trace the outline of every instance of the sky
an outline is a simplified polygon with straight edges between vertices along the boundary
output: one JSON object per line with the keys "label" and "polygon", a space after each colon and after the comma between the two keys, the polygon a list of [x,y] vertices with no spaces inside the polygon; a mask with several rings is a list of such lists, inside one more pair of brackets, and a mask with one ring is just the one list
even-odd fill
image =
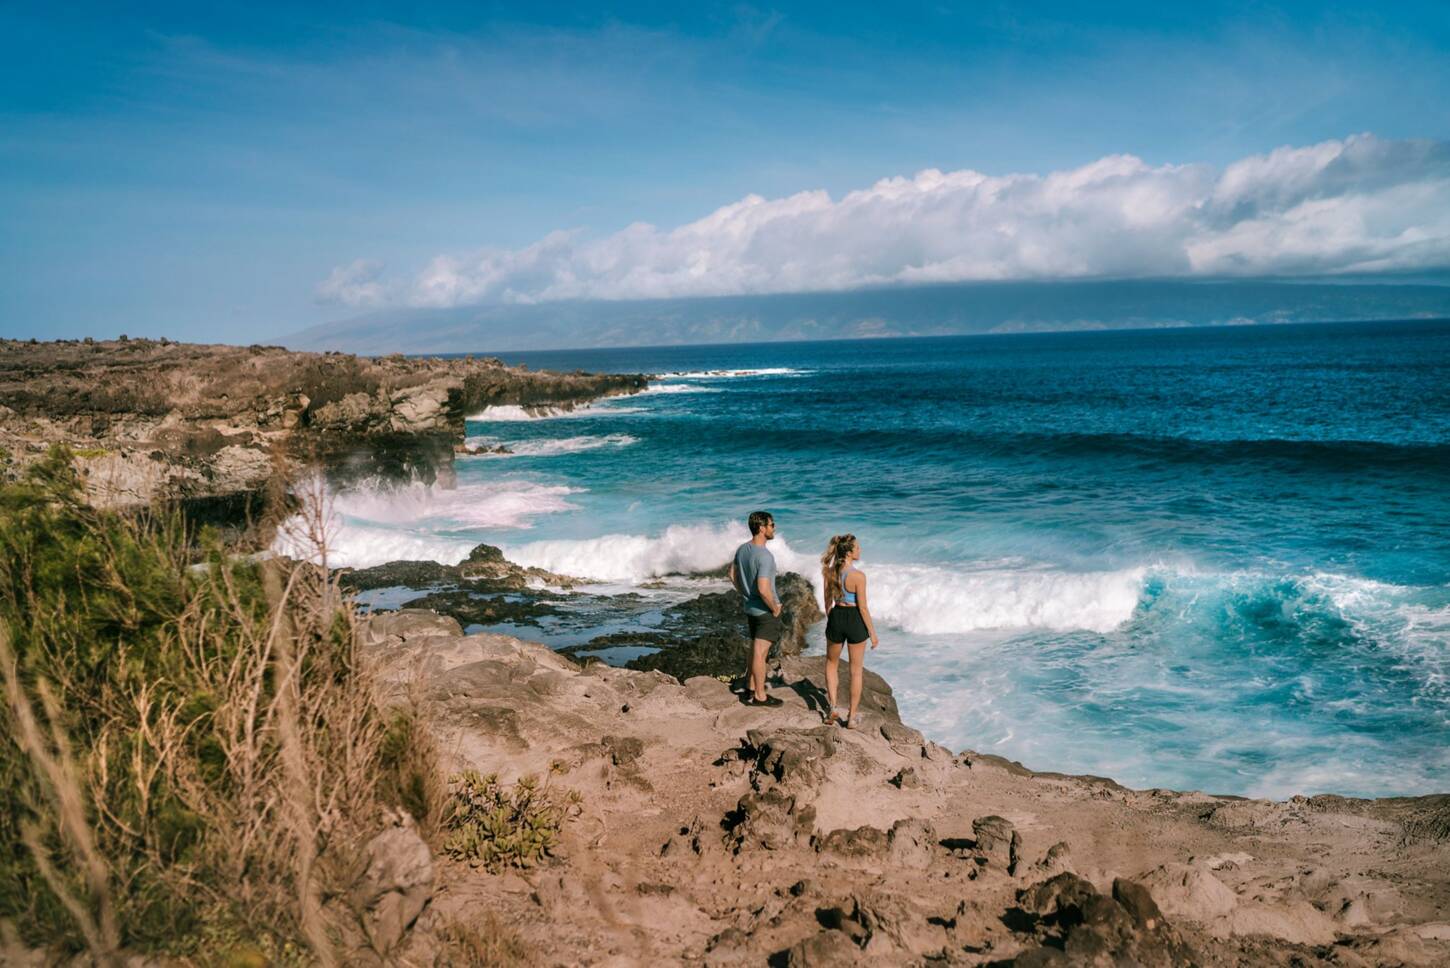
{"label": "sky", "polygon": [[0,4],[0,336],[46,338],[127,334],[250,343],[380,307],[831,290],[871,285],[982,279],[1364,275],[1413,273],[1450,268],[1450,4],[1347,4],[634,4],[630,5],[386,4],[341,4]]}

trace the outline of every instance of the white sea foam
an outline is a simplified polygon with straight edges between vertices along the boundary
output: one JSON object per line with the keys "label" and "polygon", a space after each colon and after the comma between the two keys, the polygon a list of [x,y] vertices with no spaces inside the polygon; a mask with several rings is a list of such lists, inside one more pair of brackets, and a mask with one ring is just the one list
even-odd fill
{"label": "white sea foam", "polygon": [[[869,600],[874,616],[890,625],[915,634],[939,634],[1015,628],[1083,629],[1106,632],[1128,620],[1136,608],[1146,572],[1145,568],[1083,573],[1025,570],[999,571],[967,571],[920,565],[874,564],[870,568]],[[725,564],[737,545],[748,537],[740,526],[672,526],[657,536],[618,534],[579,540],[552,540],[515,545],[504,549],[511,560],[561,573],[610,581],[642,581],[671,574],[708,570]],[[814,557],[797,552],[780,538],[770,544],[781,571],[796,570],[809,578],[819,591],[819,565]]]}
{"label": "white sea foam", "polygon": [[503,549],[510,560],[559,573],[613,582],[637,582],[672,574],[709,570],[725,564],[738,544],[748,536],[741,527],[717,527],[706,525],[675,525],[656,536],[617,534],[579,540],[549,540],[508,546]]}
{"label": "white sea foam", "polygon": [[[324,497],[323,534],[330,565],[337,567],[366,567],[394,560],[432,560],[451,565],[461,561],[478,542],[456,534],[469,529],[528,528],[537,516],[575,509],[566,497],[577,489],[506,480],[446,489],[418,484],[394,488],[360,488]],[[306,533],[303,515],[294,516],[280,528],[272,550],[296,558],[315,558],[315,541]]]}
{"label": "white sea foam", "polygon": [[661,374],[661,378],[670,379],[690,379],[697,380],[777,376],[796,376],[807,375],[814,371],[783,367],[769,367],[767,368],[737,369],[727,369],[699,371],[676,372]]}
{"label": "white sea foam", "polygon": [[543,457],[577,453],[606,448],[621,448],[637,443],[639,439],[626,433],[594,436],[576,436],[564,438],[522,441],[505,441],[492,437],[468,437],[466,443],[473,447],[490,447],[502,444],[509,448],[510,453],[489,453],[476,456],[491,458],[528,457]]}
{"label": "white sea foam", "polygon": [[1049,570],[975,571],[948,569],[932,566],[877,564],[869,570],[869,600],[873,615],[894,626],[915,634],[959,633],[993,629],[1038,628],[1059,630],[1082,629],[1107,633],[1130,619],[1137,606],[1147,570],[1143,567],[1083,573]]}
{"label": "white sea foam", "polygon": [[691,394],[720,392],[719,388],[703,386],[687,383],[655,383],[638,392],[635,396],[666,394]]}
{"label": "white sea foam", "polygon": [[514,422],[550,419],[616,416],[642,412],[642,408],[623,406],[607,401],[599,401],[575,407],[571,409],[551,406],[525,407],[517,405],[499,405],[486,407],[483,411],[467,417],[468,420],[482,422]]}

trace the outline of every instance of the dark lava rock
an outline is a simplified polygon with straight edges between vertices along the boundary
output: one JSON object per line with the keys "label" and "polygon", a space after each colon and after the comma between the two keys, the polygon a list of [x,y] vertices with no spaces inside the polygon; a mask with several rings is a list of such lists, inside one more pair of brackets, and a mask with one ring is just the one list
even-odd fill
{"label": "dark lava rock", "polygon": [[1033,931],[1041,946],[1022,953],[1011,963],[1019,968],[1036,968],[1051,965],[1115,966],[1125,964],[1155,968],[1197,963],[1196,954],[1162,916],[1146,887],[1120,878],[1114,882],[1112,898],[1099,894],[1092,884],[1074,874],[1064,873],[1018,892],[1018,915],[1033,925]]}
{"label": "dark lava rock", "polygon": [[557,610],[550,605],[530,600],[510,600],[500,595],[482,596],[460,589],[433,593],[405,602],[407,608],[425,608],[457,619],[462,625],[535,624],[541,618],[557,614]]}
{"label": "dark lava rock", "polygon": [[450,585],[474,592],[525,592],[538,598],[558,598],[559,594],[539,586],[544,585],[568,588],[579,583],[577,579],[509,562],[495,545],[480,544],[456,567],[429,561],[395,561],[363,569],[339,569],[339,582],[346,590],[359,591],[398,586],[420,590]]}
{"label": "dark lava rock", "polygon": [[[657,644],[662,651],[633,659],[625,664],[628,669],[662,671],[682,681],[695,676],[743,675],[748,645],[746,620],[739,595],[733,591],[707,593],[664,610],[661,632],[652,633],[652,644]],[[777,579],[786,634],[772,651],[772,658],[798,654],[806,644],[806,629],[823,618],[810,583],[801,575],[789,571]],[[617,643],[599,639],[580,647],[579,651],[596,649]],[[647,644],[643,639],[627,644]]]}

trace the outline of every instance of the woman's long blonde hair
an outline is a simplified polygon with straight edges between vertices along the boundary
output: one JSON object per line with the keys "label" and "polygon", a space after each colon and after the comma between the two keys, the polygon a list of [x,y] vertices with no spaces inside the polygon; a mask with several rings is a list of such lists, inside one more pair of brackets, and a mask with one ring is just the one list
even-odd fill
{"label": "woman's long blonde hair", "polygon": [[850,533],[831,537],[826,551],[821,559],[827,602],[835,602],[841,600],[843,592],[841,573],[848,561],[848,556],[856,547],[856,537]]}

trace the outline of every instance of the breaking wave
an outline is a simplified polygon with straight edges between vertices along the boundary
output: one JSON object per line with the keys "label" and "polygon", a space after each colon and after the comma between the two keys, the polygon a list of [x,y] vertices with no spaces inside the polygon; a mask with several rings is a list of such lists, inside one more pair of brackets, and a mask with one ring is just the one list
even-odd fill
{"label": "breaking wave", "polygon": [[521,441],[505,441],[491,437],[468,437],[466,443],[473,447],[490,447],[502,444],[509,448],[510,453],[487,453],[474,456],[496,459],[515,457],[543,457],[577,453],[606,448],[621,448],[638,443],[638,438],[627,434],[612,434],[596,436],[580,436],[552,439]]}
{"label": "breaking wave", "polygon": [[605,401],[600,401],[569,408],[550,406],[526,407],[518,405],[505,405],[489,406],[479,413],[468,416],[467,420],[481,422],[516,422],[552,419],[616,416],[641,412],[642,408],[621,406]]}
{"label": "breaking wave", "polygon": [[655,383],[640,391],[636,395],[681,394],[714,393],[719,392],[718,388],[686,383]]}
{"label": "breaking wave", "polygon": [[[1143,588],[1146,568],[1084,573],[1032,570],[967,572],[933,566],[878,564],[871,566],[870,604],[874,615],[886,623],[915,634],[957,633],[988,629],[1029,628],[1111,630],[1132,617]],[[556,572],[612,582],[636,582],[672,575],[712,570],[727,564],[736,546],[747,537],[738,526],[671,526],[658,535],[618,534],[580,540],[551,540],[507,546],[505,553],[514,561]],[[782,571],[797,571],[819,586],[818,565],[813,557],[801,554],[779,538],[770,546]]]}
{"label": "breaking wave", "polygon": [[676,372],[660,374],[662,379],[688,379],[697,380],[777,376],[801,376],[809,374],[814,371],[785,367],[772,367],[770,368],[742,369],[728,369]]}
{"label": "breaking wave", "polygon": [[[417,483],[396,488],[369,487],[329,494],[325,499],[322,536],[327,548],[329,564],[334,567],[367,567],[396,560],[432,560],[451,565],[463,560],[479,540],[457,533],[474,529],[514,529],[530,527],[535,517],[576,509],[566,498],[578,489],[519,481],[492,481],[486,484],[466,484],[450,490]],[[292,558],[315,558],[315,542],[306,533],[306,520],[299,514],[281,525],[271,550]]]}

